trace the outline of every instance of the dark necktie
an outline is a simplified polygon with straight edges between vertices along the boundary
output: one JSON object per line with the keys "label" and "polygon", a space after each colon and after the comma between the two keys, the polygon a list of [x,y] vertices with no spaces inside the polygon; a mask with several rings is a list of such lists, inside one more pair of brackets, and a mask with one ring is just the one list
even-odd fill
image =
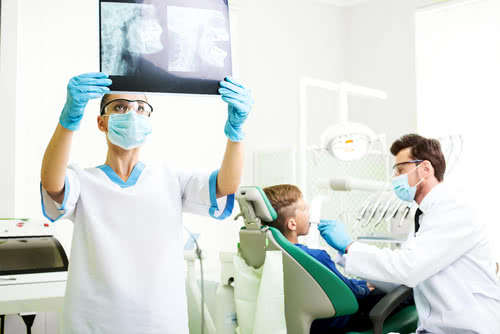
{"label": "dark necktie", "polygon": [[414,221],[415,227],[415,233],[417,233],[420,227],[419,218],[422,214],[423,213],[421,209],[420,211],[420,208],[418,208],[415,213]]}

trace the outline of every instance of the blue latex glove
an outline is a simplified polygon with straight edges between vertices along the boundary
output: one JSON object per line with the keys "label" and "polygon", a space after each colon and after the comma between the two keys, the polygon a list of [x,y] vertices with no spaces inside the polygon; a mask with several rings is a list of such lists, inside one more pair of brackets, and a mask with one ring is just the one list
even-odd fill
{"label": "blue latex glove", "polygon": [[343,224],[334,220],[320,220],[320,224],[318,224],[318,229],[321,235],[329,245],[337,250],[341,253],[345,253],[345,250],[353,241],[349,235],[345,230],[345,228]]}
{"label": "blue latex glove", "polygon": [[252,108],[253,102],[250,91],[231,77],[227,76],[224,81],[220,81],[220,87],[218,91],[222,95],[222,99],[228,104],[228,118],[224,129],[226,135],[231,141],[236,142],[243,140],[244,134],[242,126]]}
{"label": "blue latex glove", "polygon": [[60,124],[67,129],[74,131],[79,129],[80,122],[83,116],[85,107],[90,99],[102,97],[105,93],[109,92],[109,88],[107,86],[111,85],[111,81],[106,73],[99,72],[95,73],[88,73],[79,75],[70,79],[67,88],[67,97],[65,105],[59,119]]}

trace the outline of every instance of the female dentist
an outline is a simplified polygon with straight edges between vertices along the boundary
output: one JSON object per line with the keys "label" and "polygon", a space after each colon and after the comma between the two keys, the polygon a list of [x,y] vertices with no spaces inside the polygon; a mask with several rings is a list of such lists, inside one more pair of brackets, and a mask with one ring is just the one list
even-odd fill
{"label": "female dentist", "polygon": [[[51,222],[63,218],[74,221],[71,261],[69,269],[64,308],[62,334],[89,333],[167,333],[188,334],[187,304],[185,292],[182,238],[182,213],[186,212],[223,219],[231,213],[234,202],[234,192],[238,189],[243,167],[243,124],[251,109],[253,103],[249,90],[230,77],[220,82],[219,92],[228,106],[228,119],[225,126],[225,132],[228,138],[225,154],[220,170],[204,174],[174,171],[165,166],[149,166],[139,161],[140,148],[152,130],[151,122],[152,108],[143,94],[108,94],[111,81],[105,73],[86,73],[69,80],[66,103],[60,116],[59,123],[45,152],[41,170],[41,192],[43,213]],[[77,131],[88,100],[102,97],[100,114],[97,118],[98,129],[106,134],[108,150],[105,162],[102,166],[83,169],[68,164],[73,135]]]}

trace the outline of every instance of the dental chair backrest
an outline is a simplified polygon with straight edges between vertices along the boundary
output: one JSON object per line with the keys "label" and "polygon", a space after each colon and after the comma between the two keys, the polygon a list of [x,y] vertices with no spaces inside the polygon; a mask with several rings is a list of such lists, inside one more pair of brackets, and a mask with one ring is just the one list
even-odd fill
{"label": "dental chair backrest", "polygon": [[275,228],[262,223],[272,223],[278,216],[265,194],[259,187],[240,187],[236,195],[245,224],[240,231],[240,253],[248,265],[258,268],[264,265],[266,250],[280,250],[283,254],[284,288],[285,298],[285,314],[288,334],[305,334],[309,333],[312,320],[356,313],[358,307],[357,301],[348,287],[332,272],[315,259],[290,242]]}

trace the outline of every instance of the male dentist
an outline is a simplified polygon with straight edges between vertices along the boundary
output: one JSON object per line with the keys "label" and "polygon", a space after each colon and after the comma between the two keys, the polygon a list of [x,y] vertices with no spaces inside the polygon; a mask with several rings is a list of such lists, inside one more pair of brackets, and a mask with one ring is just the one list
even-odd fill
{"label": "male dentist", "polygon": [[410,202],[416,201],[419,207],[415,224],[415,234],[410,236],[402,250],[382,249],[359,242],[353,242],[341,223],[332,221],[318,225],[322,237],[339,252],[345,253],[347,273],[367,279],[402,284],[414,288],[414,296],[419,318],[417,333],[455,334],[468,333],[493,334],[500,333],[500,282],[495,274],[496,268],[489,245],[485,224],[474,216],[474,212],[465,199],[458,196],[443,181],[446,164],[439,142],[414,134],[403,136],[392,144],[391,152],[395,157],[394,174],[392,182],[395,193],[402,200]]}

